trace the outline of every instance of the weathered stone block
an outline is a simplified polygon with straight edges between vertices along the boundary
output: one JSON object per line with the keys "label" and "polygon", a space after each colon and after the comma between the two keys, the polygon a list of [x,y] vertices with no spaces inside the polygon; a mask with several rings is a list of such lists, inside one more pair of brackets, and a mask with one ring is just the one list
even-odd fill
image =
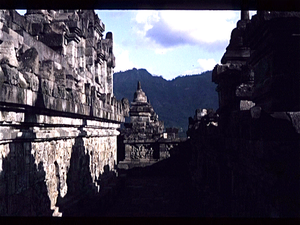
{"label": "weathered stone block", "polygon": [[19,73],[20,83],[21,86],[21,80],[25,79],[24,80],[23,82],[26,86],[23,85],[23,88],[29,88],[34,91],[38,91],[39,85],[39,81],[38,77],[34,74],[29,72],[24,72],[26,73]]}
{"label": "weathered stone block", "polygon": [[44,43],[48,46],[53,48],[62,47],[64,43],[64,39],[62,34],[50,33],[52,34],[41,35],[39,36],[39,40]]}
{"label": "weathered stone block", "polygon": [[66,90],[74,90],[75,88],[75,83],[74,79],[66,79]]}
{"label": "weathered stone block", "polygon": [[17,85],[19,82],[19,73],[17,69],[6,64],[2,64],[4,65],[1,65],[3,73],[3,74],[2,78],[3,82],[13,85]]}
{"label": "weathered stone block", "polygon": [[93,65],[94,61],[94,58],[91,56],[87,56],[86,59],[86,65]]}
{"label": "weathered stone block", "polygon": [[259,118],[261,114],[261,109],[262,111],[261,107],[257,106],[254,106],[254,107],[250,109],[251,115],[252,118],[257,119]]}
{"label": "weathered stone block", "polygon": [[[14,10],[10,10],[10,14],[12,19],[12,23],[18,26],[20,28],[17,30],[21,29],[25,29],[26,31],[26,29],[29,24],[27,20],[16,11]],[[15,30],[17,29],[12,29]]]}
{"label": "weathered stone block", "polygon": [[77,47],[77,57],[84,57],[87,53],[87,49],[85,47],[81,46],[79,47]]}
{"label": "weathered stone block", "polygon": [[53,81],[55,81],[54,70],[54,62],[51,60],[44,60],[40,65],[39,71],[40,70],[39,74],[41,78],[46,79]]}
{"label": "weathered stone block", "polygon": [[5,75],[3,71],[1,65],[0,67],[0,83],[4,83],[4,82],[8,83],[8,77],[6,76]]}
{"label": "weathered stone block", "polygon": [[0,88],[1,86],[0,93],[1,93],[0,96],[1,101],[6,102],[16,102],[16,95],[17,93],[13,91],[13,90],[12,86],[7,86],[6,84],[2,84],[2,86],[0,83]]}
{"label": "weathered stone block", "polygon": [[240,110],[249,110],[256,105],[254,104],[256,103],[251,102],[253,101],[241,100],[240,103]]}
{"label": "weathered stone block", "polygon": [[[15,36],[18,35],[18,34],[7,27],[4,23],[0,22],[0,40],[3,41],[9,41],[13,42],[15,49],[18,49],[19,47],[18,37]],[[9,34],[13,33],[12,34],[12,35]],[[15,33],[16,35],[14,35]]]}
{"label": "weathered stone block", "polygon": [[94,47],[96,44],[95,40],[94,33],[90,33],[90,37],[86,38],[86,46],[89,47]]}
{"label": "weathered stone block", "polygon": [[57,88],[58,93],[57,91],[57,93],[59,98],[66,99],[66,92],[67,92],[64,86],[56,86]]}
{"label": "weathered stone block", "polygon": [[43,24],[41,23],[31,23],[31,32],[30,32],[32,36],[34,36],[38,35],[43,32]]}
{"label": "weathered stone block", "polygon": [[18,61],[16,57],[16,54],[13,41],[3,41],[0,45],[0,62],[2,63],[6,63],[13,67],[18,67],[19,65]]}
{"label": "weathered stone block", "polygon": [[18,83],[21,88],[25,89],[29,87],[29,84],[24,77],[22,73],[19,72],[18,75]]}
{"label": "weathered stone block", "polygon": [[299,133],[300,135],[300,112],[288,112],[287,114],[289,115],[292,121],[293,126],[296,130],[298,134]]}
{"label": "weathered stone block", "polygon": [[66,75],[64,70],[63,69],[61,70],[55,70],[54,73],[55,78],[55,82],[57,85],[64,86],[66,85]]}
{"label": "weathered stone block", "polygon": [[45,79],[41,79],[41,91],[44,95],[45,94],[49,96],[52,96],[53,89],[54,83],[51,81]]}
{"label": "weathered stone block", "polygon": [[37,74],[39,73],[39,58],[37,50],[33,47],[25,51],[25,53],[20,56],[20,70],[25,72],[29,72]]}

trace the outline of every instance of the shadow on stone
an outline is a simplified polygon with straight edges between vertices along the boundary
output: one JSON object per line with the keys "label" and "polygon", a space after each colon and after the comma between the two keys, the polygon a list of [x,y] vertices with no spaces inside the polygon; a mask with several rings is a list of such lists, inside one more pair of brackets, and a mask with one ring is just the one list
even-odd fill
{"label": "shadow on stone", "polygon": [[95,178],[95,183],[91,177],[90,166],[90,156],[88,152],[84,152],[86,151],[83,138],[86,134],[84,130],[80,127],[81,133],[75,140],[72,150],[71,158],[70,163],[70,167],[68,172],[67,179],[68,190],[66,195],[64,198],[58,197],[57,201],[57,205],[64,216],[96,216],[100,215],[103,208],[107,207],[107,202],[111,202],[113,197],[110,193],[105,193],[105,187],[107,187],[115,176],[114,172],[110,170],[109,166],[107,165],[104,166],[104,171],[98,178]]}
{"label": "shadow on stone", "polygon": [[[80,208],[80,201],[82,201],[83,197],[88,194],[89,188],[93,185],[92,180],[90,173],[89,164],[90,159],[89,154],[85,154],[84,142],[82,137],[79,135],[75,140],[75,142],[72,148],[72,152],[70,162],[70,167],[67,176],[67,182],[68,190],[66,196],[62,199],[59,194],[57,201],[57,204],[64,216],[68,215],[72,216],[72,212],[70,210],[70,206],[72,209],[72,211],[78,211],[85,210]],[[84,131],[83,130],[81,134],[82,136]]]}
{"label": "shadow on stone", "polygon": [[52,211],[50,208],[50,200],[47,191],[47,187],[45,181],[45,172],[42,162],[35,166],[35,160],[31,153],[31,142],[19,142],[16,139],[14,142],[9,144],[9,149],[10,153],[3,159],[3,170],[0,174],[1,196],[0,197],[0,215],[5,216],[52,216]]}
{"label": "shadow on stone", "polygon": [[162,160],[152,165],[144,167],[137,167],[126,170],[122,169],[118,170],[120,178],[124,177],[125,181],[122,190],[119,194],[114,205],[113,205],[103,213],[103,216],[118,217],[158,217],[181,217],[185,216],[194,217],[200,217],[202,211],[199,207],[199,199],[188,175],[188,168],[186,163],[183,159],[184,155],[180,154],[178,155],[174,155],[167,159]]}

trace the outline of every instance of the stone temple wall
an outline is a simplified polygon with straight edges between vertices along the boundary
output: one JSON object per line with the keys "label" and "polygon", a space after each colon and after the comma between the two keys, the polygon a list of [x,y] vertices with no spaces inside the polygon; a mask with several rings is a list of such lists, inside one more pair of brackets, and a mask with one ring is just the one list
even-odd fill
{"label": "stone temple wall", "polygon": [[15,10],[0,10],[0,216],[6,216],[24,215],[28,216],[45,215],[62,216],[58,206],[66,205],[90,192],[95,194],[102,189],[100,182],[102,176],[106,173],[114,174],[117,154],[117,130],[128,112],[128,106],[125,101],[118,101],[112,94],[112,78],[114,63],[112,33],[106,33],[106,39],[102,38],[105,26],[92,10],[28,10],[26,16],[20,16]]}
{"label": "stone temple wall", "polygon": [[299,32],[300,16],[299,12],[274,12],[260,11],[250,19],[248,11],[241,11],[241,19],[237,23],[237,27],[231,32],[231,40],[221,61],[221,65],[216,65],[213,71],[212,81],[218,84],[217,89],[219,96],[219,109],[215,112],[211,110],[197,110],[194,118],[190,118],[188,132],[190,148],[190,171],[195,185],[199,191],[204,216],[247,217],[299,217],[300,195],[300,160],[300,94],[300,72],[299,61],[300,57]]}

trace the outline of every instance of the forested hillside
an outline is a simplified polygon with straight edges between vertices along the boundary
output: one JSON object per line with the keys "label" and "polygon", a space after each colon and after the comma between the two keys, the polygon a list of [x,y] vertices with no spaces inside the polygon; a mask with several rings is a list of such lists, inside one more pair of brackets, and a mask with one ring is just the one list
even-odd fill
{"label": "forested hillside", "polygon": [[117,99],[126,98],[131,102],[137,87],[137,82],[140,81],[142,86],[142,90],[145,92],[153,107],[159,117],[159,120],[163,120],[165,124],[165,127],[174,127],[181,128],[186,132],[188,125],[188,117],[193,116],[197,108],[209,108],[218,109],[218,98],[216,90],[215,92],[216,86],[211,80],[212,71],[208,71],[198,75],[184,76],[180,76],[170,81],[158,76],[152,76],[146,69],[134,69],[123,72],[114,73],[114,93]]}

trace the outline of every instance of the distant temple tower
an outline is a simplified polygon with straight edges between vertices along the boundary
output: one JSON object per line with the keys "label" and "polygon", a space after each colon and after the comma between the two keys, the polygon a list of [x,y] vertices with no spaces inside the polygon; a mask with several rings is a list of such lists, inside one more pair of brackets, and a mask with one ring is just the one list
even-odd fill
{"label": "distant temple tower", "polygon": [[[150,165],[158,161],[170,157],[169,149],[173,147],[173,145],[164,133],[164,123],[158,120],[158,116],[151,105],[147,100],[147,97],[141,87],[141,82],[138,82],[136,91],[134,94],[134,98],[130,108],[130,123],[125,123],[125,129],[121,131],[121,135],[122,139],[120,145],[120,150],[118,146],[118,152],[123,152],[122,158],[118,165],[119,169],[127,169],[138,166],[145,166]],[[172,141],[178,143],[179,139],[172,139]]]}
{"label": "distant temple tower", "polygon": [[155,113],[153,108],[149,102],[147,102],[147,97],[143,91],[141,87],[141,85],[140,80],[138,83],[136,93],[135,91],[133,102],[131,103],[130,114],[131,122],[134,134],[143,139],[152,138],[156,139],[160,137],[163,132],[164,128],[164,125],[162,121],[158,121],[158,115]]}

